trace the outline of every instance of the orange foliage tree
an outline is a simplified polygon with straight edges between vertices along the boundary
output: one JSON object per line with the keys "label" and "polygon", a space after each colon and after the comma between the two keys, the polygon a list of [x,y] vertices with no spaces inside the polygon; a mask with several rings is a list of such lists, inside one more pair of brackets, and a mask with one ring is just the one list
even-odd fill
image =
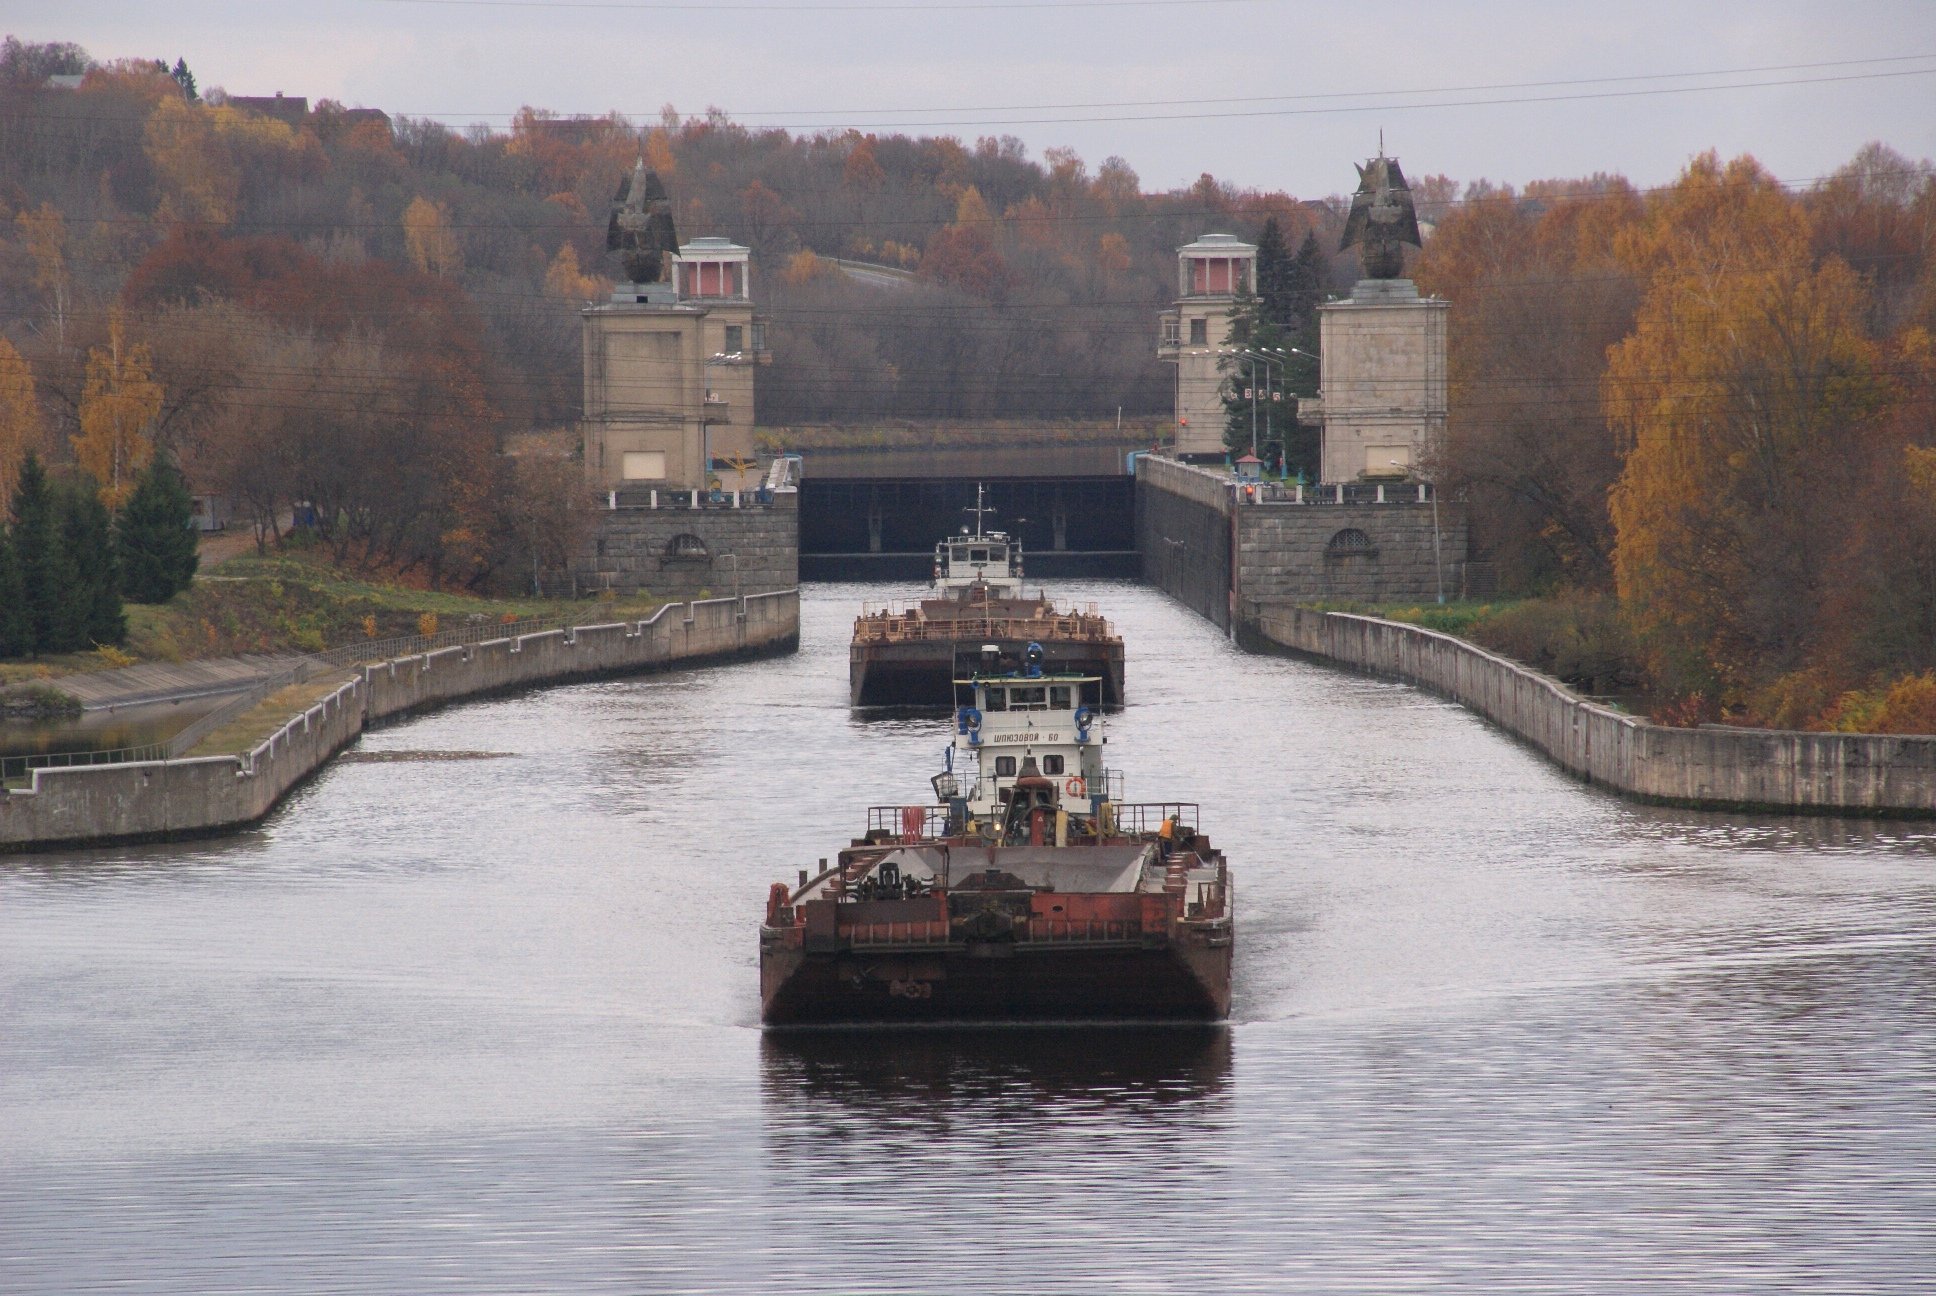
{"label": "orange foliage tree", "polygon": [[0,521],[4,520],[17,484],[19,469],[27,454],[41,447],[43,427],[30,367],[10,341],[0,336]]}
{"label": "orange foliage tree", "polygon": [[1867,300],[1859,279],[1838,259],[1812,264],[1807,214],[1773,177],[1746,156],[1724,165],[1710,153],[1650,202],[1647,219],[1621,239],[1622,254],[1649,282],[1634,333],[1612,350],[1603,388],[1606,414],[1626,448],[1625,466],[1611,496],[1618,594],[1653,652],[1656,675],[1670,687],[1737,702],[1805,661],[1823,597],[1825,539],[1850,503],[1849,482],[1862,432],[1887,401],[1877,347],[1862,331]]}

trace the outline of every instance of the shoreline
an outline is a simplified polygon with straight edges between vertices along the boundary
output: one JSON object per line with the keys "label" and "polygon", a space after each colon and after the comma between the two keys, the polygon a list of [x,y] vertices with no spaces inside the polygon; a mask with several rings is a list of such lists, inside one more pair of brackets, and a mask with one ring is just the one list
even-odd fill
{"label": "shoreline", "polygon": [[1256,609],[1239,624],[1238,642],[1245,650],[1286,652],[1318,663],[1411,684],[1464,707],[1539,751],[1570,774],[1637,802],[1704,810],[1866,818],[1936,818],[1936,736],[1878,735],[1709,727],[1690,729],[1660,725],[1587,699],[1551,677],[1447,633],[1375,617],[1291,608]]}
{"label": "shoreline", "polygon": [[0,859],[10,854],[213,836],[258,822],[365,731],[452,704],[547,686],[783,654],[798,648],[799,591],[792,590],[661,606],[649,619],[556,629],[431,650],[361,667],[356,676],[292,718],[244,754],[35,770],[28,788],[0,792]]}

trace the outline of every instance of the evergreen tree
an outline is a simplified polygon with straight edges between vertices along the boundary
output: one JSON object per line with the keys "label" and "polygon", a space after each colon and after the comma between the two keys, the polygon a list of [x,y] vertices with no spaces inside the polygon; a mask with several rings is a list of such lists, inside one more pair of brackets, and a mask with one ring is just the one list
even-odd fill
{"label": "evergreen tree", "polygon": [[74,649],[125,642],[126,620],[119,588],[120,582],[109,515],[91,483],[71,486],[61,493],[61,536],[77,578],[72,593],[81,640],[70,647]]}
{"label": "evergreen tree", "polygon": [[0,658],[23,656],[30,650],[26,612],[19,571],[10,535],[4,526],[0,526]]}
{"label": "evergreen tree", "polygon": [[1258,239],[1256,267],[1257,289],[1263,318],[1283,327],[1292,327],[1294,304],[1292,297],[1294,265],[1277,220],[1274,216],[1266,220]]}
{"label": "evergreen tree", "polygon": [[192,526],[193,502],[177,470],[159,454],[139,476],[133,494],[114,522],[115,551],[119,564],[121,594],[129,601],[147,604],[163,603],[190,584],[198,565],[197,538]]}
{"label": "evergreen tree", "polygon": [[13,502],[12,544],[21,592],[20,604],[26,628],[26,652],[33,654],[67,651],[86,646],[84,606],[78,596],[78,571],[64,542],[60,502],[37,456],[30,452],[22,464]]}
{"label": "evergreen tree", "polygon": [[1323,258],[1314,232],[1308,232],[1297,253],[1287,264],[1283,290],[1283,313],[1275,318],[1287,331],[1296,336],[1308,335],[1311,340],[1310,350],[1316,351],[1317,323],[1317,308],[1322,299]]}
{"label": "evergreen tree", "polygon": [[192,102],[199,99],[196,79],[185,63],[185,59],[178,57],[176,64],[169,74],[182,88],[187,99]]}

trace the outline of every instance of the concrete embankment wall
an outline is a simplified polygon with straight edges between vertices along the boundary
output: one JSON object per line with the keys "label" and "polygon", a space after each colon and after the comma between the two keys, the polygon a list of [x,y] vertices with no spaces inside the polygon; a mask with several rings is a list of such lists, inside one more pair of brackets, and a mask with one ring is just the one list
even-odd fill
{"label": "concrete embankment wall", "polygon": [[1240,636],[1253,620],[1247,611],[1254,602],[1341,600],[1366,602],[1425,601],[1463,588],[1468,529],[1463,507],[1448,502],[1438,506],[1417,500],[1415,487],[1391,486],[1387,502],[1337,503],[1326,492],[1307,493],[1302,503],[1280,488],[1243,491],[1232,476],[1153,456],[1137,459],[1137,536],[1145,580],[1227,629],[1235,618]]}
{"label": "concrete embankment wall", "polygon": [[1215,476],[1166,459],[1149,456],[1137,460],[1136,525],[1143,580],[1226,629],[1229,625],[1232,582],[1231,502],[1229,489]]}
{"label": "concrete embankment wall", "polygon": [[252,822],[265,816],[288,791],[371,725],[409,712],[487,694],[564,681],[649,671],[790,649],[799,641],[798,591],[785,590],[739,600],[721,599],[667,605],[643,622],[578,627],[443,649],[374,665],[287,723],[246,755],[35,771],[30,788],[0,795],[0,852],[201,834]]}
{"label": "concrete embankment wall", "polygon": [[1448,635],[1377,618],[1286,608],[1261,611],[1255,622],[1263,640],[1317,659],[1417,684],[1470,708],[1530,743],[1575,775],[1639,799],[1687,806],[1902,816],[1936,816],[1936,737],[1858,735],[1660,726],[1583,699],[1552,678]]}

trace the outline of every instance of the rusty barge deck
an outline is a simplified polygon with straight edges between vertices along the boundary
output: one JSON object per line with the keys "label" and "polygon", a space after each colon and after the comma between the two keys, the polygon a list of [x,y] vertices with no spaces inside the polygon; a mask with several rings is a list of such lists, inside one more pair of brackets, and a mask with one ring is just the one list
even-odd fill
{"label": "rusty barge deck", "polygon": [[[945,833],[948,825],[933,807],[877,807],[872,820],[897,829],[876,828],[818,876],[793,889],[776,883],[761,932],[762,1019],[769,1026],[922,1022],[1061,1021],[1203,1022],[1223,1019],[1230,1008],[1232,937],[1230,874],[1221,853],[1187,827],[1195,806],[1119,806],[1123,819],[1085,843],[1001,845]],[[1130,831],[1127,825],[1160,823],[1170,830]]]}
{"label": "rusty barge deck", "polygon": [[1060,611],[1045,599],[1011,599],[972,603],[934,598],[905,611],[866,611],[856,620],[850,650],[850,706],[947,705],[952,701],[953,682],[971,669],[985,645],[994,644],[1002,656],[1019,661],[1029,644],[1040,643],[1049,672],[1099,676],[1101,705],[1115,709],[1125,701],[1125,657],[1123,641],[1093,607],[1083,611]]}

